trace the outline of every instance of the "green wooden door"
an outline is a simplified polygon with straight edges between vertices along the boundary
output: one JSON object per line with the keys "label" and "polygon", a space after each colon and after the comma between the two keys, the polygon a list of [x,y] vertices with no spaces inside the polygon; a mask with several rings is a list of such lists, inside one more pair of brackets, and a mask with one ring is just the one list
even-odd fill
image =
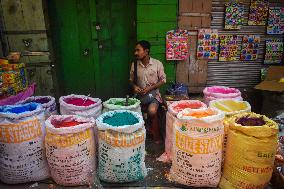
{"label": "green wooden door", "polygon": [[116,97],[125,96],[128,92],[128,76],[132,52],[136,39],[136,33],[134,24],[136,12],[136,1],[130,0],[96,0],[48,0],[48,6],[49,16],[53,47],[56,60],[57,76],[59,83],[61,94],[75,93],[80,94],[88,94],[105,99],[112,97]]}

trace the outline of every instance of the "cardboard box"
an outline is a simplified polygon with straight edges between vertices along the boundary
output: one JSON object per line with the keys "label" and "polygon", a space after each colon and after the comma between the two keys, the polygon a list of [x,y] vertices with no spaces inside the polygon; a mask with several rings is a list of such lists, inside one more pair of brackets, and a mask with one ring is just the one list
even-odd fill
{"label": "cardboard box", "polygon": [[267,91],[284,92],[284,82],[279,82],[281,78],[284,78],[284,66],[270,66],[268,70],[267,75],[264,81],[263,81],[259,84],[255,86],[255,89],[263,90]]}
{"label": "cardboard box", "polygon": [[211,13],[212,7],[212,0],[179,0],[179,13],[180,15],[184,13]]}

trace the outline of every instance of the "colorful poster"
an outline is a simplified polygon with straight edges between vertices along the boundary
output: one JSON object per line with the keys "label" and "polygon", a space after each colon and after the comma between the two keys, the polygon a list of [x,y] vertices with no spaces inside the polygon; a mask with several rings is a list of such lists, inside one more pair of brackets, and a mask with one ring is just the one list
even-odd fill
{"label": "colorful poster", "polygon": [[220,35],[220,48],[219,61],[234,61],[239,59],[238,54],[238,49],[239,49],[237,40],[238,38],[238,36],[236,35]]}
{"label": "colorful poster", "polygon": [[264,62],[266,64],[277,64],[281,63],[283,56],[283,39],[277,38],[279,39],[273,38],[275,39],[267,39],[266,42],[266,50]]}
{"label": "colorful poster", "polygon": [[267,34],[283,34],[284,32],[284,7],[270,7],[269,10],[269,16],[267,26]]}
{"label": "colorful poster", "polygon": [[166,59],[169,60],[184,60],[188,58],[189,54],[189,46],[188,41],[189,43],[189,38],[188,31],[186,30],[170,30],[172,31],[168,31],[166,35]]}
{"label": "colorful poster", "polygon": [[246,35],[243,37],[242,44],[242,48],[240,58],[240,60],[244,61],[257,60],[258,51],[260,40],[260,36],[258,35]]}
{"label": "colorful poster", "polygon": [[240,29],[243,23],[244,7],[244,5],[239,3],[225,3],[225,29]]}
{"label": "colorful poster", "polygon": [[217,59],[218,57],[218,53],[217,55],[218,49],[218,45],[219,41],[218,36],[218,30],[214,29],[200,29],[198,35],[198,39],[197,58],[200,59]]}
{"label": "colorful poster", "polygon": [[253,0],[251,1],[249,17],[248,21],[248,25],[266,25],[267,18],[268,14],[268,5],[269,5],[267,0]]}

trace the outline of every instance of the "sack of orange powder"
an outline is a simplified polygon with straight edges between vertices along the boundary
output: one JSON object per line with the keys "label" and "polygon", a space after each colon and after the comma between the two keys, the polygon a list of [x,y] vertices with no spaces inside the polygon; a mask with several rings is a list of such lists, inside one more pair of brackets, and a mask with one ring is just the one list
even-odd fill
{"label": "sack of orange powder", "polygon": [[173,181],[189,186],[202,187],[216,187],[218,184],[221,177],[221,171],[222,153],[224,129],[223,122],[224,114],[218,110],[207,108],[209,109],[202,109],[196,110],[190,109],[186,109],[180,112],[177,116],[178,120],[174,122],[174,137],[173,158],[170,176]]}

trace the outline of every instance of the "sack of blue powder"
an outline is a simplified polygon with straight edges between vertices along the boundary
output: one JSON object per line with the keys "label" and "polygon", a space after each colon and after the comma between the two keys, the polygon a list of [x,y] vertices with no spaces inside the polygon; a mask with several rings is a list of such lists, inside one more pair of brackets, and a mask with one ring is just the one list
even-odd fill
{"label": "sack of blue powder", "polygon": [[110,98],[110,99],[104,102],[103,103],[103,112],[106,112],[116,110],[128,110],[140,113],[141,114],[140,100],[139,100],[135,98],[128,98],[130,99],[122,98]]}
{"label": "sack of blue powder", "polygon": [[97,118],[96,122],[99,132],[99,139],[98,162],[98,174],[100,179],[106,182],[118,183],[131,182],[140,180],[144,179],[147,174],[147,172],[144,160],[145,160],[145,144],[146,134],[144,126],[144,122],[142,117],[139,113],[126,110],[117,110],[113,111],[110,111],[103,114]]}
{"label": "sack of blue powder", "polygon": [[37,103],[41,104],[44,110],[45,118],[46,119],[48,119],[51,115],[55,115],[58,114],[57,111],[56,106],[56,102],[54,97],[50,96],[31,96],[24,100],[17,103],[18,104],[23,104],[31,102]]}
{"label": "sack of blue powder", "polygon": [[38,181],[45,179],[49,177],[49,170],[45,154],[44,138],[45,136],[45,123],[44,110],[40,104],[36,103],[29,103],[25,104],[17,105],[0,106],[0,177],[0,181],[8,184],[14,184]]}

